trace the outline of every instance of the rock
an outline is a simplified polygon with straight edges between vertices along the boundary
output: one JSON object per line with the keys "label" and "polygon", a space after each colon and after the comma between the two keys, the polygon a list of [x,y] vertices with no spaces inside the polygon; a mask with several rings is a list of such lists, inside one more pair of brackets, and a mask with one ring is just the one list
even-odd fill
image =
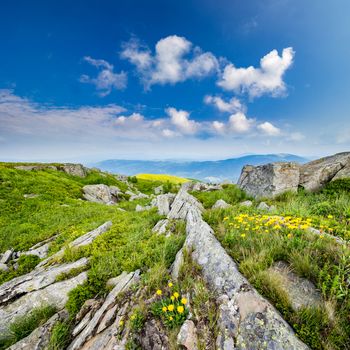
{"label": "rock", "polygon": [[0,263],[0,271],[1,271],[5,272],[9,270],[8,266],[6,264],[2,263]]}
{"label": "rock", "polygon": [[275,205],[271,205],[268,210],[270,212],[275,212],[277,209]]}
{"label": "rock", "polygon": [[145,194],[141,193],[137,193],[139,194],[132,194],[130,198],[129,197],[129,201],[133,201],[139,199],[149,198],[149,196]]}
{"label": "rock", "polygon": [[13,249],[9,249],[1,256],[0,263],[1,264],[5,264],[9,262],[11,258],[13,251]]}
{"label": "rock", "polygon": [[11,303],[0,306],[0,337],[3,335],[8,333],[9,325],[14,322],[17,317],[21,317],[29,313],[32,309],[42,307],[46,305],[50,305],[58,309],[63,309],[68,299],[68,293],[73,289],[87,280],[87,272],[83,272],[80,274],[70,279],[54,283],[44,288],[30,292],[16,299]]}
{"label": "rock", "polygon": [[171,219],[186,219],[190,207],[192,211],[196,210],[198,215],[201,215],[200,214],[204,209],[201,203],[195,198],[187,193],[187,191],[183,189],[180,189],[180,190],[176,196],[172,205],[171,210],[166,218]]}
{"label": "rock", "polygon": [[[90,244],[94,241],[93,240],[103,233],[107,231],[112,225],[112,221],[108,221],[103,224],[94,230],[91,231],[79,237],[67,245],[71,248],[76,248]],[[38,267],[39,267],[43,266],[56,259],[58,259],[63,256],[65,249],[66,248],[62,248],[61,250],[51,256],[40,262],[37,266]]]}
{"label": "rock", "polygon": [[47,322],[40,326],[36,329],[28,336],[20,340],[20,341],[8,348],[8,350],[43,350],[47,349],[49,344],[52,330],[55,323],[59,321],[63,321],[68,319],[68,312],[64,310],[58,313],[57,313],[50,318]]}
{"label": "rock", "polygon": [[5,264],[11,259],[13,253],[13,249],[10,249],[6,251],[5,252],[2,256],[0,260],[0,263]]}
{"label": "rock", "polygon": [[322,297],[320,292],[316,288],[313,283],[306,279],[307,278],[302,278],[293,272],[288,264],[280,260],[268,269],[269,274],[276,276],[280,282],[279,287],[283,289],[287,294],[292,307],[296,311],[302,308],[309,307],[319,307],[322,303]]}
{"label": "rock", "polygon": [[70,175],[80,177],[86,177],[87,173],[87,169],[81,164],[75,164],[67,163],[62,166],[62,171]]}
{"label": "rock", "polygon": [[161,185],[155,188],[154,189],[154,194],[158,195],[163,193],[163,185]]}
{"label": "rock", "polygon": [[244,201],[238,204],[240,204],[240,206],[251,207],[253,204],[253,202],[249,200],[245,200],[247,201]]}
{"label": "rock", "polygon": [[180,270],[182,266],[184,261],[183,250],[184,249],[180,249],[177,253],[174,261],[171,267],[171,275],[174,280],[177,280],[179,276]]}
{"label": "rock", "polygon": [[304,187],[307,190],[311,191],[315,191],[321,188],[330,181],[333,180],[348,177],[350,177],[350,152],[341,153],[315,160],[305,164],[300,167],[300,186]]}
{"label": "rock", "polygon": [[198,349],[197,345],[198,341],[196,332],[196,328],[192,320],[186,320],[181,327],[179,333],[177,337],[177,341],[178,345],[184,346],[187,350],[196,350]]}
{"label": "rock", "polygon": [[320,236],[324,236],[330,238],[328,239],[332,239],[339,244],[340,244],[344,245],[348,243],[347,242],[341,238],[336,236],[334,236],[326,232],[322,232],[319,230],[312,227],[309,227],[308,230],[310,232],[313,234]]}
{"label": "rock", "polygon": [[216,209],[220,208],[221,209],[225,209],[230,207],[232,206],[225,201],[221,199],[220,199],[218,200],[217,200],[215,204],[212,207],[212,209]]}
{"label": "rock", "polygon": [[76,350],[81,349],[84,344],[93,336],[94,332],[99,325],[99,323],[102,318],[108,310],[112,309],[115,304],[115,300],[118,295],[139,281],[139,271],[135,271],[128,274],[124,272],[119,276],[119,280],[115,286],[112,290],[108,295],[102,306],[97,310],[90,321],[77,337],[73,341],[69,346],[67,350]]}
{"label": "rock", "polygon": [[238,186],[248,194],[256,198],[263,197],[272,197],[285,192],[288,191],[296,192],[299,184],[299,165],[295,163],[283,162],[277,162],[264,165],[255,166],[249,165],[244,166],[238,181]]}
{"label": "rock", "polygon": [[5,283],[0,286],[0,305],[1,305],[11,300],[31,292],[42,289],[54,283],[56,279],[56,277],[64,273],[68,273],[72,270],[81,268],[87,265],[89,259],[83,258],[77,261],[60,265],[52,266],[48,268],[36,268],[31,272],[27,274],[17,277]]}
{"label": "rock", "polygon": [[83,191],[84,193],[83,195],[86,200],[93,202],[107,204],[113,204],[117,202],[118,200],[118,193],[115,189],[117,188],[113,186],[112,185],[112,189],[106,185],[102,184],[99,184],[95,185],[87,185],[83,187]]}
{"label": "rock", "polygon": [[99,300],[91,299],[87,299],[89,300],[86,300],[76,316],[75,319],[77,322],[81,321],[88,312],[97,310],[101,304]]}
{"label": "rock", "polygon": [[260,202],[258,206],[257,207],[258,210],[267,211],[269,211],[270,208],[269,205],[268,205],[264,202]]}
{"label": "rock", "polygon": [[51,243],[46,243],[42,245],[35,248],[31,247],[28,251],[22,252],[21,251],[19,255],[35,255],[39,257],[41,259],[45,258],[48,254],[49,248]]}
{"label": "rock", "polygon": [[155,320],[153,319],[146,322],[143,329],[141,333],[140,342],[141,346],[143,350],[169,350],[169,342],[168,338],[161,325]]}
{"label": "rock", "polygon": [[167,230],[167,228],[169,221],[168,219],[163,219],[159,221],[158,221],[156,225],[153,227],[152,232],[154,232],[158,234],[166,234]]}
{"label": "rock", "polygon": [[159,209],[158,210],[159,215],[166,215],[170,212],[171,206],[174,200],[176,195],[171,193],[167,193],[167,194],[158,195],[155,199],[152,200],[151,206],[155,206]]}
{"label": "rock", "polygon": [[[240,273],[236,264],[217,240],[208,224],[204,222],[196,205],[191,205],[195,198],[191,198],[187,203],[186,228],[187,237],[184,245],[185,249],[192,252],[192,260],[201,267],[202,275],[209,288],[217,298],[219,310],[217,346],[218,350],[235,349],[260,349],[266,348],[272,350],[307,350],[307,346],[299,340],[289,325],[269,302],[257,293],[244,276]],[[185,197],[182,193],[181,198]]]}
{"label": "rock", "polygon": [[30,194],[25,194],[22,196],[26,199],[29,199],[38,197],[40,195],[32,193]]}
{"label": "rock", "polygon": [[44,164],[40,164],[38,165],[25,165],[15,166],[14,168],[18,170],[31,171],[36,171],[48,169],[54,170],[58,170],[56,166],[48,165]]}
{"label": "rock", "polygon": [[149,210],[151,209],[151,206],[142,206],[138,204],[137,204],[135,208],[135,211],[138,212]]}

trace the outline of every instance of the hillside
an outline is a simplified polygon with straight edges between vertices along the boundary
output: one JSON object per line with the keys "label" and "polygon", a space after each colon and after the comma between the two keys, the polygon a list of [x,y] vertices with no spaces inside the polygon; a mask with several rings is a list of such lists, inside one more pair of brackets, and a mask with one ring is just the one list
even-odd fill
{"label": "hillside", "polygon": [[[350,349],[350,249],[350,178],[327,179],[317,191],[309,192],[301,188],[266,198],[248,195],[235,185],[210,185],[198,182],[187,182],[181,185],[175,182],[124,177],[72,164],[32,164],[0,163],[0,349],[96,350],[101,349],[189,349]],[[312,162],[314,181],[322,162]],[[346,166],[336,167],[337,173],[346,174]],[[328,170],[335,164],[333,158],[325,163]]]}
{"label": "hillside", "polygon": [[224,180],[237,181],[242,167],[247,164],[256,165],[279,161],[295,161],[301,163],[308,161],[305,158],[289,154],[269,154],[265,155],[250,155],[241,157],[216,161],[153,161],[131,160],[105,160],[92,165],[102,170],[129,175],[135,175],[141,173],[168,174],[186,178],[192,178],[204,181],[219,182]]}

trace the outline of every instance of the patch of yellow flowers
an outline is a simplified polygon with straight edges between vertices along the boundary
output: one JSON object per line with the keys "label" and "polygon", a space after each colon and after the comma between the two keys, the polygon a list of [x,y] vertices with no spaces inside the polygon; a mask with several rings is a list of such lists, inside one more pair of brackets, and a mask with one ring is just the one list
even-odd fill
{"label": "patch of yellow flowers", "polygon": [[173,291],[173,283],[169,282],[165,290],[158,289],[155,294],[156,296],[156,301],[153,306],[152,309],[153,314],[161,318],[165,325],[171,328],[177,325],[181,325],[186,319],[189,312],[188,305],[188,301],[186,297],[181,295],[178,291]]}

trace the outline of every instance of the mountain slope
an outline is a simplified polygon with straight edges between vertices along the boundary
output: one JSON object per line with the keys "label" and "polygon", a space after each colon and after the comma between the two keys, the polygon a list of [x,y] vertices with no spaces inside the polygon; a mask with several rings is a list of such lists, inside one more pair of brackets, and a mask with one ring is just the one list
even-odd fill
{"label": "mountain slope", "polygon": [[106,160],[92,165],[103,170],[121,174],[134,175],[141,173],[166,174],[189,178],[193,178],[206,181],[221,181],[227,179],[235,182],[238,178],[242,167],[247,164],[256,165],[279,161],[293,161],[303,163],[308,159],[290,154],[268,154],[266,155],[251,155],[216,161],[185,161],[181,162],[171,161],[154,161],[132,160]]}

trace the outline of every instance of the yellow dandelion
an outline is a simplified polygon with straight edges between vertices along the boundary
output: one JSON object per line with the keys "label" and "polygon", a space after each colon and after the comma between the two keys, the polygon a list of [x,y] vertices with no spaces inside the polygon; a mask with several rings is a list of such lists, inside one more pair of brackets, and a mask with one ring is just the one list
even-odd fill
{"label": "yellow dandelion", "polygon": [[173,301],[175,300],[175,297],[173,295],[169,298]]}
{"label": "yellow dandelion", "polygon": [[171,288],[173,285],[172,281],[171,283],[170,281],[168,284],[168,288],[169,286]]}
{"label": "yellow dandelion", "polygon": [[181,301],[182,304],[186,305],[187,303],[187,299],[186,298],[182,298]]}
{"label": "yellow dandelion", "polygon": [[165,306],[163,306],[162,309],[163,312],[166,312],[167,311],[167,307]]}
{"label": "yellow dandelion", "polygon": [[182,314],[184,311],[184,307],[182,306],[178,306],[177,309],[178,313]]}
{"label": "yellow dandelion", "polygon": [[174,310],[174,306],[175,305],[172,304],[168,305],[168,309],[169,311],[173,311]]}
{"label": "yellow dandelion", "polygon": [[333,215],[328,215],[328,218],[331,219],[333,218]]}
{"label": "yellow dandelion", "polygon": [[170,315],[169,320],[172,321],[173,319],[172,315],[171,317]]}
{"label": "yellow dandelion", "polygon": [[160,296],[161,294],[162,296],[162,290],[158,289],[156,292],[156,294]]}
{"label": "yellow dandelion", "polygon": [[292,234],[290,232],[287,236],[288,238],[292,238]]}
{"label": "yellow dandelion", "polygon": [[244,234],[241,234],[241,237],[244,238],[246,237],[246,234],[242,233]]}
{"label": "yellow dandelion", "polygon": [[173,296],[177,299],[179,297],[179,293],[175,292],[174,292]]}
{"label": "yellow dandelion", "polygon": [[124,321],[122,320],[119,321],[119,326],[123,326],[124,325]]}

